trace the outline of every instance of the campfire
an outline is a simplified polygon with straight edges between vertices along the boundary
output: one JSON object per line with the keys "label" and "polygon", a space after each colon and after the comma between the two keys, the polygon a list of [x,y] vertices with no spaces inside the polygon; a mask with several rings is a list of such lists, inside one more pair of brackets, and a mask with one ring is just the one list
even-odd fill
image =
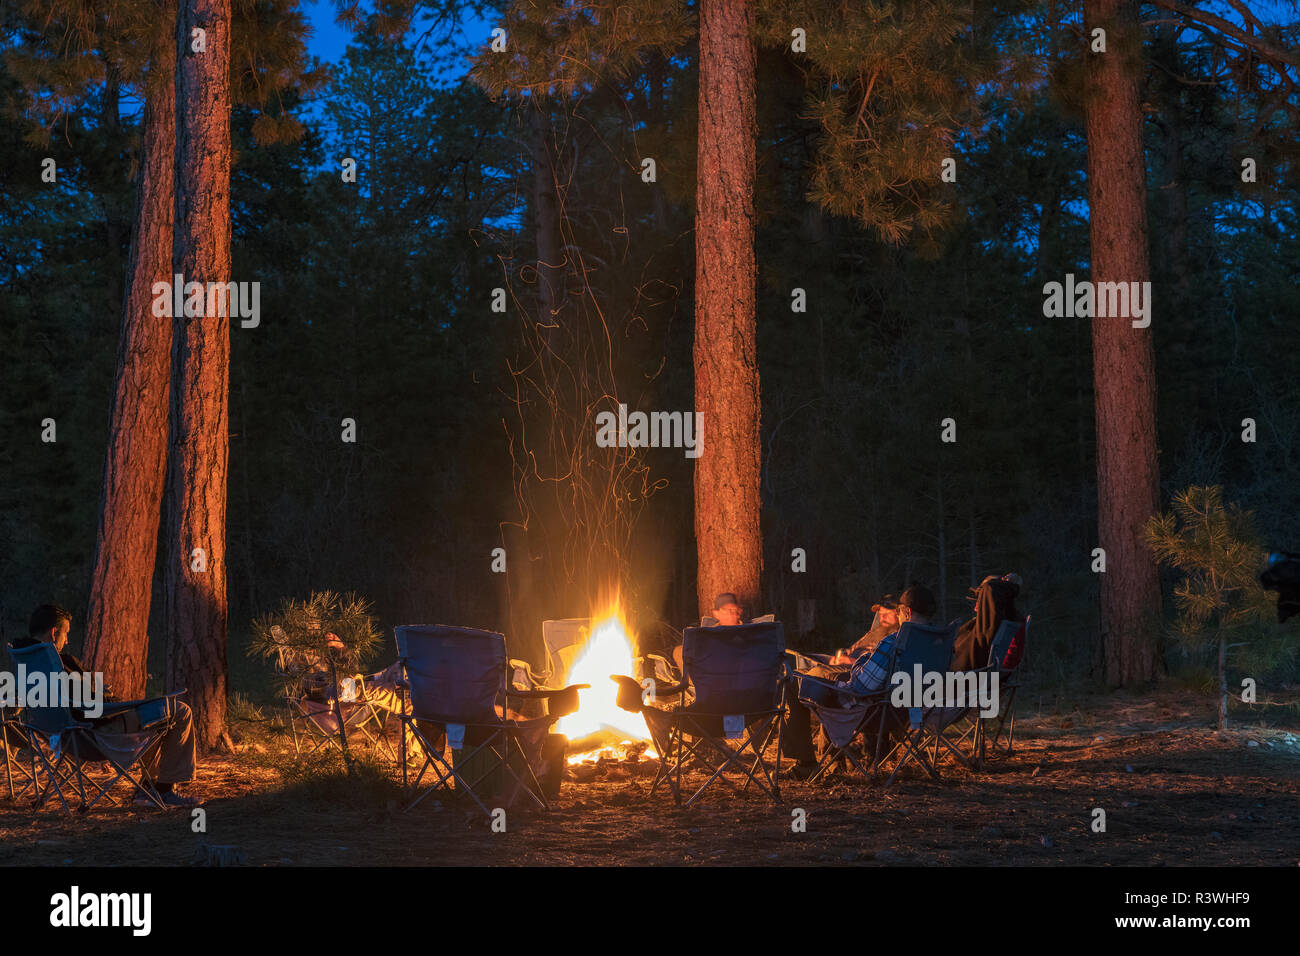
{"label": "campfire", "polygon": [[588,683],[591,689],[580,691],[579,710],[562,718],[557,725],[557,731],[569,738],[571,753],[568,764],[596,762],[602,760],[628,760],[658,756],[649,744],[650,736],[644,718],[639,714],[630,713],[616,706],[617,685],[608,678],[614,674],[633,674],[633,647],[617,605],[596,619],[586,645],[580,650],[565,679],[565,684]]}

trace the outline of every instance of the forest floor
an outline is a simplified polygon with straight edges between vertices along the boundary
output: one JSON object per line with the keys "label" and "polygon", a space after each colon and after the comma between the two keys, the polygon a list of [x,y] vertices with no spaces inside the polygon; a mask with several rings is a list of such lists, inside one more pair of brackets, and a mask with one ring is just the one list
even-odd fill
{"label": "forest floor", "polygon": [[[715,785],[693,809],[677,809],[665,791],[649,796],[654,763],[607,765],[590,782],[567,781],[551,812],[510,810],[505,833],[493,833],[481,812],[430,798],[409,813],[400,813],[396,785],[373,775],[357,785],[338,775],[319,779],[294,771],[287,738],[262,731],[244,734],[237,754],[205,759],[193,789],[206,810],[206,833],[195,833],[190,812],[106,806],[72,817],[54,804],[38,810],[0,796],[0,865],[192,865],[210,853],[204,845],[232,847],[239,860],[253,866],[336,865],[844,865],[1298,865],[1300,856],[1300,688],[1290,688],[1266,717],[1236,718],[1227,734],[1214,732],[1214,700],[1168,687],[1146,696],[1094,696],[1050,704],[1022,699],[1014,754],[988,763],[982,773],[951,767],[938,782],[912,769],[888,790],[854,776],[819,785],[782,780],[782,805]],[[806,833],[791,830],[796,808],[806,811]],[[1092,831],[1097,808],[1105,810],[1105,832]]]}

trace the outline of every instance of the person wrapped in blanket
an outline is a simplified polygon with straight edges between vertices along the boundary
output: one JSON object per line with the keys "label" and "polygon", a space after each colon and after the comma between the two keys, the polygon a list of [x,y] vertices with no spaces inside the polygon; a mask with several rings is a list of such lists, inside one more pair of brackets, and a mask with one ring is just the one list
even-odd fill
{"label": "person wrapped in blanket", "polygon": [[1010,573],[1002,576],[988,575],[977,588],[971,589],[971,600],[974,606],[974,617],[962,625],[955,640],[951,668],[955,671],[975,670],[987,666],[993,640],[1003,621],[1024,621],[1015,603],[1022,584],[1019,574]]}
{"label": "person wrapped in blanket", "polygon": [[[836,658],[849,658],[852,663],[847,675],[841,669],[827,676],[836,677],[836,688],[854,696],[863,696],[878,692],[886,686],[896,635],[903,624],[911,621],[929,625],[938,607],[933,591],[922,585],[913,585],[904,591],[891,611],[892,629],[875,640],[872,632],[880,628],[880,611],[877,609],[877,625],[847,651],[862,648],[857,655],[841,652]],[[805,779],[816,770],[818,763],[811,732],[811,712],[794,691],[790,696],[791,702],[786,714],[783,741],[787,754],[797,761],[791,774],[797,779]],[[895,722],[898,718],[891,709],[885,710]],[[876,732],[875,727],[866,729],[867,737]],[[869,651],[865,650],[870,638],[875,641]],[[893,733],[894,725],[888,728]]]}

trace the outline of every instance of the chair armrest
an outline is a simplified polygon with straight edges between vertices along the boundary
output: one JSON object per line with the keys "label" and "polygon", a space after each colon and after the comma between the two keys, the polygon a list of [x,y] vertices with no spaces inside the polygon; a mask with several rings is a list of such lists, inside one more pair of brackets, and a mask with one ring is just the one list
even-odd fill
{"label": "chair armrest", "polygon": [[99,727],[130,712],[141,710],[150,705],[165,703],[162,715],[156,719],[141,723],[141,730],[151,729],[172,719],[175,709],[170,702],[186,693],[181,691],[150,698],[128,701],[117,701],[106,703],[100,716],[93,719],[93,725]]}
{"label": "chair armrest", "polygon": [[550,688],[540,687],[534,690],[524,691],[509,689],[505,692],[508,697],[527,699],[539,699],[553,697],[573,691],[587,689],[592,685],[584,684],[569,685],[563,688]]}
{"label": "chair armrest", "polygon": [[[645,709],[643,685],[633,677],[626,675],[610,675],[610,679],[618,685],[616,703],[619,708],[634,713],[640,713]],[[688,688],[688,683],[684,681],[679,683],[663,687],[655,685],[655,697],[665,697],[682,693]]]}
{"label": "chair armrest", "polygon": [[554,718],[565,716],[574,712],[578,709],[579,703],[578,690],[590,688],[590,684],[575,684],[559,689],[541,689],[533,691],[522,691],[507,690],[506,694],[507,698],[524,699],[545,699],[548,704],[547,710],[549,717]]}
{"label": "chair armrest", "polygon": [[513,684],[515,674],[522,670],[530,687],[534,689],[541,688],[545,681],[532,668],[529,662],[521,659],[509,659],[508,664],[508,680]]}

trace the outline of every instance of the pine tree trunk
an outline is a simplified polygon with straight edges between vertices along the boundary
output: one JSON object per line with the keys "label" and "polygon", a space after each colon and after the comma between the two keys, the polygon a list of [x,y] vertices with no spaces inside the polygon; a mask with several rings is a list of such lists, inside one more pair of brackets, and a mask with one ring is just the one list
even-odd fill
{"label": "pine tree trunk", "polygon": [[[169,690],[185,690],[194,715],[197,743],[204,751],[229,744],[226,728],[226,642],[227,638],[226,519],[228,424],[229,317],[219,316],[210,297],[207,316],[174,318],[171,408],[171,459],[169,471],[168,558],[166,567],[167,679]],[[230,95],[229,82],[230,0],[182,0],[178,16],[176,193],[173,267],[188,282],[228,282],[230,278]],[[199,27],[206,32],[206,51],[192,50],[192,31]]]}
{"label": "pine tree trunk", "polygon": [[[1124,685],[1155,678],[1160,662],[1157,640],[1160,603],[1156,564],[1142,540],[1142,526],[1158,508],[1158,469],[1156,448],[1154,363],[1150,329],[1133,328],[1130,316],[1092,319],[1097,441],[1100,544],[1107,554],[1107,568],[1100,581],[1106,678],[1111,684]],[[1150,280],[1140,85],[1142,65],[1140,28],[1134,0],[1085,0],[1086,33],[1099,26],[1106,30],[1106,53],[1089,53],[1089,90],[1086,123],[1093,282],[1145,282]]]}
{"label": "pine tree trunk", "polygon": [[755,172],[756,112],[754,10],[745,0],[703,0],[700,7],[700,31],[694,367],[696,408],[703,416],[703,450],[695,465],[695,525],[698,558],[697,589],[701,614],[710,612],[715,594],[732,590],[750,614],[758,613],[762,555],[760,517],[760,403],[756,345],[753,195]]}
{"label": "pine tree trunk", "polygon": [[149,620],[167,456],[169,386],[172,322],[152,314],[154,282],[171,282],[172,262],[175,131],[174,43],[170,24],[152,67],[146,96],[135,215],[93,569],[86,628],[85,653],[91,670],[103,672],[107,684],[122,698],[139,699],[145,694]]}
{"label": "pine tree trunk", "polygon": [[1218,730],[1223,731],[1227,730],[1228,714],[1228,704],[1226,670],[1226,637],[1220,630],[1218,644],[1218,669],[1220,698],[1219,705]]}

